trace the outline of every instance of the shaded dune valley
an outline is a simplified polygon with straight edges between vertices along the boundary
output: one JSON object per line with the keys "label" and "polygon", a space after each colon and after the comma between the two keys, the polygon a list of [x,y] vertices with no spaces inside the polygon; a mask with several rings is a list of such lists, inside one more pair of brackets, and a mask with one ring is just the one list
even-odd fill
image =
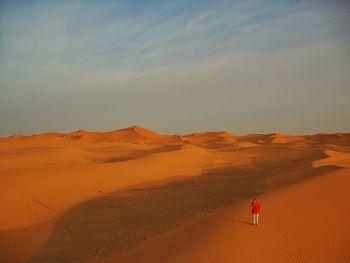
{"label": "shaded dune valley", "polygon": [[[18,135],[0,138],[0,210],[0,263],[38,262],[97,263],[122,262],[350,262],[350,210],[347,206],[350,195],[350,134],[342,133],[298,136],[277,134],[253,134],[237,136],[227,132],[204,132],[185,135],[166,135],[157,133],[138,126],[108,132],[94,132],[83,130],[63,134],[53,132],[28,136]],[[262,201],[262,209],[259,226],[251,226],[250,202],[255,197]]]}

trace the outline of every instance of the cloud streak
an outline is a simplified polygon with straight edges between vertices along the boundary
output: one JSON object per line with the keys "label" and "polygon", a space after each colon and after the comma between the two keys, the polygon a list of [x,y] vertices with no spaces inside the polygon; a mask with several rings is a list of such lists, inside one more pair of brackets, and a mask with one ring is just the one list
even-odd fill
{"label": "cloud streak", "polygon": [[[264,1],[191,1],[135,1],[70,2],[38,3],[40,2],[8,2],[1,13],[0,80],[0,110],[1,134],[41,132],[50,129],[66,131],[82,127],[96,129],[111,129],[128,125],[135,122],[166,131],[185,132],[188,124],[193,123],[191,130],[210,129],[230,129],[239,133],[275,130],[284,117],[277,115],[272,118],[270,126],[262,127],[258,120],[261,116],[256,110],[266,103],[260,99],[266,91],[273,96],[271,109],[277,110],[283,100],[283,94],[290,94],[290,104],[297,104],[300,90],[324,91],[331,87],[336,90],[330,98],[335,101],[346,95],[349,85],[349,30],[344,26],[348,21],[349,5],[344,2]],[[218,119],[215,123],[210,124],[196,116],[188,117],[182,109],[199,114],[195,107]],[[307,129],[289,127],[280,131],[298,133],[327,129],[327,122],[324,126],[317,124]],[[319,107],[311,96],[306,96],[305,107]],[[42,115],[42,120],[35,124],[22,123],[24,119],[34,120],[37,114]],[[106,117],[95,122],[85,116],[102,114]],[[248,122],[243,128],[228,123],[233,121]],[[347,129],[340,121],[333,129],[342,130]],[[35,98],[43,98],[46,102],[35,103]],[[235,96],[239,96],[246,103],[241,105]],[[267,114],[274,116],[273,110],[266,110]],[[240,106],[230,106],[230,100]],[[242,110],[242,115],[237,114],[237,109]],[[164,118],[170,119],[162,125]],[[79,102],[83,98],[87,104]],[[77,109],[83,113],[76,114]],[[173,106],[165,110],[167,105]],[[117,112],[119,117],[113,118]],[[300,108],[296,105],[295,112]],[[332,68],[324,65],[331,64]]]}

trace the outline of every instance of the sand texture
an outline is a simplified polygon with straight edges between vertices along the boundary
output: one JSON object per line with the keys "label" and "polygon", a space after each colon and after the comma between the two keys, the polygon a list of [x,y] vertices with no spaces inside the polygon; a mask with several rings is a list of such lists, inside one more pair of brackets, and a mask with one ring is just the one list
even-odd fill
{"label": "sand texture", "polygon": [[[225,132],[207,132],[185,135],[162,135],[138,126],[108,132],[94,132],[81,130],[65,134],[55,132],[29,136],[17,135],[0,139],[0,207],[3,212],[0,218],[0,262],[282,262],[325,262],[348,262],[350,253],[345,245],[349,243],[350,209],[342,209],[349,198],[350,174],[350,134],[320,134],[304,136],[296,136],[276,134],[254,134],[238,136]],[[250,225],[249,203],[253,196],[258,196],[264,206],[260,224],[257,228]]]}

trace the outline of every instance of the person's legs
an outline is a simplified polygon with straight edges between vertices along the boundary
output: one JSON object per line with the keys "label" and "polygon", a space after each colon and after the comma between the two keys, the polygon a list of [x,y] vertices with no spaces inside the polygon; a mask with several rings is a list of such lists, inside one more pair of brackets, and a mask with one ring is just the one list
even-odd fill
{"label": "person's legs", "polygon": [[256,220],[255,221],[257,226],[259,223],[259,214],[256,214]]}
{"label": "person's legs", "polygon": [[256,223],[256,215],[257,214],[253,213],[253,225],[257,224]]}

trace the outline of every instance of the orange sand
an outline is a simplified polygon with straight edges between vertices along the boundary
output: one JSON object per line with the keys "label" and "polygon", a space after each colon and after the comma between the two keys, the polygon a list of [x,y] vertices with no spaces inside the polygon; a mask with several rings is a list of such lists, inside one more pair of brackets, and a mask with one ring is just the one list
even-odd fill
{"label": "orange sand", "polygon": [[344,208],[349,197],[350,171],[339,171],[319,178],[295,185],[260,198],[264,209],[260,219],[260,225],[256,227],[246,223],[250,222],[248,201],[237,210],[233,209],[222,214],[214,226],[208,230],[197,240],[188,244],[187,248],[180,252],[167,262],[331,262],[350,262],[350,253],[349,249],[350,239],[350,212]]}
{"label": "orange sand", "polygon": [[349,249],[350,239],[350,212],[346,208],[346,203],[349,198],[350,176],[350,170],[340,170],[275,191],[260,198],[263,208],[260,218],[260,226],[251,226],[250,200],[234,207],[219,211],[213,215],[203,216],[198,219],[183,225],[174,230],[163,234],[144,242],[126,253],[114,255],[104,260],[95,261],[100,263],[125,262],[169,262],[173,263],[182,262],[282,262],[350,262],[350,253]]}
{"label": "orange sand", "polygon": [[171,263],[190,262],[296,262],[350,262],[350,210],[346,208],[347,202],[350,198],[350,153],[328,150],[324,151],[329,157],[313,162],[314,167],[329,165],[337,165],[345,168],[340,170],[282,188],[260,197],[263,209],[260,215],[260,226],[251,226],[250,199],[233,207],[220,210],[210,215],[202,215],[187,223],[180,226],[175,229],[159,235],[146,241],[126,252],[113,255],[103,260],[91,261],[101,263],[124,262],[167,262]]}
{"label": "orange sand", "polygon": [[[95,197],[140,183],[156,180],[198,175],[206,168],[225,165],[233,161],[242,164],[249,164],[250,154],[240,153],[223,157],[219,154],[215,154],[206,149],[190,143],[184,143],[180,136],[161,135],[137,126],[133,126],[125,129],[103,133],[80,130],[69,134],[51,133],[29,136],[14,136],[0,139],[0,152],[1,156],[0,175],[0,210],[5,211],[0,218],[0,247],[0,259],[4,254],[14,262],[20,262],[27,258],[41,245],[46,241],[56,219],[71,207],[89,198]],[[20,231],[29,226],[40,225],[45,222],[49,222],[50,227],[43,228],[44,234],[32,236],[36,242],[22,242],[21,237],[8,239],[7,235],[8,231],[15,230]],[[18,254],[18,248],[22,243],[27,253]],[[226,134],[223,138],[223,143],[226,143]],[[33,247],[30,250],[26,246]]]}
{"label": "orange sand", "polygon": [[[51,133],[29,136],[14,136],[0,139],[0,208],[3,212],[0,218],[0,262],[23,262],[32,256],[43,243],[47,240],[56,220],[70,208],[84,200],[142,183],[151,182],[155,180],[170,180],[187,176],[195,176],[210,168],[232,166],[254,166],[254,160],[260,156],[259,148],[272,144],[290,144],[294,147],[312,147],[319,142],[328,143],[324,148],[328,158],[315,161],[313,166],[336,165],[349,168],[349,146],[332,145],[332,140],[341,143],[349,141],[348,136],[343,134],[306,136],[260,135],[235,136],[225,132],[214,132],[194,134],[182,136],[172,135],[161,135],[137,126],[133,126],[125,129],[102,133],[81,130],[67,134]],[[263,210],[260,227],[252,227],[246,223],[250,220],[248,202],[210,218],[210,227],[204,223],[209,219],[199,220],[191,225],[192,235],[187,239],[189,231],[184,231],[186,224],[175,230],[146,241],[128,252],[124,262],[135,258],[143,259],[135,262],[234,262],[293,262],[323,258],[327,262],[345,262],[349,255],[345,245],[350,243],[350,211],[344,208],[344,200],[349,199],[350,174],[348,168],[305,182],[288,187],[262,197]],[[266,155],[261,157],[266,163],[274,160],[275,156]],[[116,254],[105,262],[115,262],[113,258],[121,256]],[[151,261],[155,258],[162,258],[162,261]]]}

